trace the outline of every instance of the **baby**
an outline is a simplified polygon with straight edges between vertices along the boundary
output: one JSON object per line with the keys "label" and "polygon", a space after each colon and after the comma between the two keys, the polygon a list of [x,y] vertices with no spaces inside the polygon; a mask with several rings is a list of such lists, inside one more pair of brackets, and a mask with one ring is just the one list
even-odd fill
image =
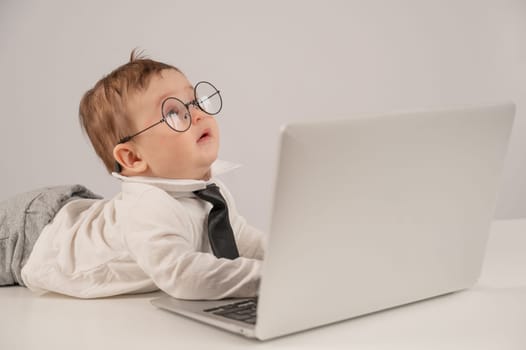
{"label": "baby", "polygon": [[238,214],[231,193],[215,176],[235,168],[231,164],[217,160],[220,136],[215,116],[221,111],[222,95],[209,81],[192,85],[180,70],[170,65],[138,56],[134,51],[129,62],[107,75],[83,96],[80,105],[80,121],[96,152],[110,173],[122,182],[121,192],[109,200],[79,198],[67,202],[41,232],[21,272],[23,282],[33,291],[51,291],[82,298],[106,297],[119,294],[148,292],[160,289],[174,297],[185,299],[219,299],[229,297],[249,297],[257,295],[261,264],[264,254],[264,235],[252,227]]}

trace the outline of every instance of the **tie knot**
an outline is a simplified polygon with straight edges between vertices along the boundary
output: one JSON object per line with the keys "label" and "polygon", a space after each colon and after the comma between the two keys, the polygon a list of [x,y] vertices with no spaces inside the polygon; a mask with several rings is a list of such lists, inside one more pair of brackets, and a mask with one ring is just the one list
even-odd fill
{"label": "tie knot", "polygon": [[197,197],[207,201],[211,203],[214,207],[221,206],[225,206],[226,204],[224,197],[221,194],[218,186],[214,183],[208,185],[205,189],[194,191],[194,193]]}

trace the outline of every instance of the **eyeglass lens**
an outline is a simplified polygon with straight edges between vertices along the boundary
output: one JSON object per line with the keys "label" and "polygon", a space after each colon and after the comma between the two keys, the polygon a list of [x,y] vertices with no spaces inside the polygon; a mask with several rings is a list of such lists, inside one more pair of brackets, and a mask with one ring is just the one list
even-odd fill
{"label": "eyeglass lens", "polygon": [[212,115],[218,114],[222,107],[222,99],[219,91],[211,84],[203,81],[198,83],[195,87],[195,95],[196,101],[201,109],[205,112]]}
{"label": "eyeglass lens", "polygon": [[185,104],[176,98],[172,97],[168,97],[163,103],[162,108],[162,114],[164,117],[167,124],[173,129],[177,131],[186,131],[190,126],[191,122],[191,118],[190,113]]}

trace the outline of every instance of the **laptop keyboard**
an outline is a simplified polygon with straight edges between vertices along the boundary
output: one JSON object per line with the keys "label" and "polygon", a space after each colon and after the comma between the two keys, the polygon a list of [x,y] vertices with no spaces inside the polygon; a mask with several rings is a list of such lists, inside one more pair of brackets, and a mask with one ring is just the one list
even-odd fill
{"label": "laptop keyboard", "polygon": [[239,321],[254,325],[256,322],[257,298],[253,298],[255,299],[250,299],[239,302],[230,303],[213,308],[204,310],[206,312],[212,313],[212,314]]}

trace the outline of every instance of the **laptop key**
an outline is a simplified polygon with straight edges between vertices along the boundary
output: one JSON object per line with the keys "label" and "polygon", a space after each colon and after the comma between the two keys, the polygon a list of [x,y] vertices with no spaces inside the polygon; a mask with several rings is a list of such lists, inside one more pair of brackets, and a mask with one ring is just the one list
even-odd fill
{"label": "laptop key", "polygon": [[254,310],[251,308],[247,308],[245,309],[237,310],[235,311],[239,314],[250,314],[254,313]]}
{"label": "laptop key", "polygon": [[256,322],[256,317],[254,317],[250,318],[243,321],[250,324],[255,324]]}

